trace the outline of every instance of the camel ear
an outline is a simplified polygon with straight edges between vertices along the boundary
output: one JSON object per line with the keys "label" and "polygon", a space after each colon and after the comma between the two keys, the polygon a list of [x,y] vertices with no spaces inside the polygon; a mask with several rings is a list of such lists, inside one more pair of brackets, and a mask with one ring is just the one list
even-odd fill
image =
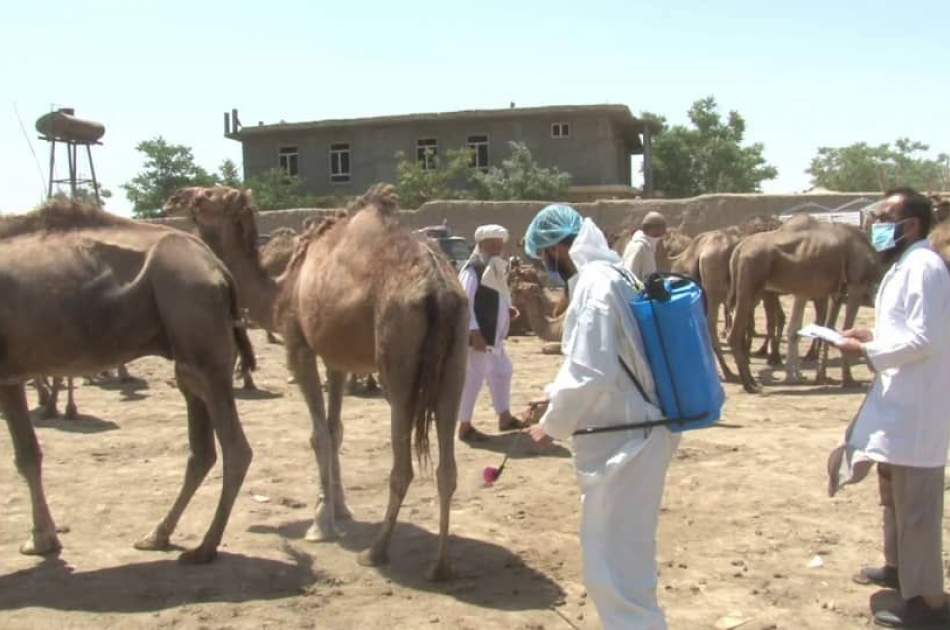
{"label": "camel ear", "polygon": [[245,207],[249,208],[253,207],[254,203],[254,196],[253,189],[247,188],[242,190],[242,194]]}

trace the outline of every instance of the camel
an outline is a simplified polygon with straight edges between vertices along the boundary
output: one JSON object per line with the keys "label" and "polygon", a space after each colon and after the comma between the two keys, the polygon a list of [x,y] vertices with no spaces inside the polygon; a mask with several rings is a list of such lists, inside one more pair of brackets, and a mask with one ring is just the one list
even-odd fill
{"label": "camel", "polygon": [[17,467],[29,487],[33,510],[33,530],[20,552],[27,554],[49,554],[61,548],[41,480],[41,453],[28,412],[24,383],[35,375],[66,376],[89,374],[150,354],[174,360],[177,384],[187,404],[190,450],[183,483],[175,502],[153,531],[135,544],[137,549],[164,550],[187,504],[216,460],[214,437],[220,442],[223,458],[223,481],[216,512],[200,545],[181,554],[182,562],[201,563],[214,559],[232,508],[253,455],[241,427],[232,391],[231,372],[236,352],[248,366],[255,362],[245,332],[239,327],[235,288],[229,272],[207,247],[196,238],[172,228],[130,221],[74,201],[54,200],[26,215],[0,218],[0,330],[0,405],[12,437]]}
{"label": "camel", "polygon": [[[672,259],[671,271],[691,277],[701,284],[706,294],[709,331],[715,355],[720,365],[724,380],[731,381],[737,378],[724,359],[718,332],[718,319],[721,306],[726,308],[730,285],[729,259],[737,244],[748,235],[774,229],[779,225],[772,217],[754,217],[741,225],[703,232],[692,239],[686,247]],[[767,293],[762,297],[767,316],[767,333],[763,347],[755,354],[768,354],[770,364],[780,363],[777,338],[784,323],[784,314],[776,296]],[[730,311],[725,308],[726,327],[731,328]],[[748,338],[751,343],[751,333]]]}
{"label": "camel", "polygon": [[[296,248],[298,235],[292,228],[283,227],[273,230],[267,242],[259,248],[260,265],[270,277],[277,278],[285,271]],[[347,394],[354,395],[362,391],[369,394],[377,392],[379,388],[373,374],[366,375],[361,384],[360,375],[351,374],[346,389]],[[267,328],[265,332],[269,343],[280,343],[273,330]],[[254,389],[253,381],[249,382],[250,376],[244,371],[245,389]],[[303,224],[305,229],[312,227],[312,220],[306,219]]]}
{"label": "camel", "polygon": [[[351,517],[344,499],[339,453],[342,437],[341,409],[345,373],[378,372],[390,403],[393,458],[389,503],[382,527],[371,547],[358,557],[362,565],[379,565],[388,561],[388,547],[402,501],[413,476],[412,441],[420,462],[428,459],[430,425],[436,423],[439,451],[437,482],[440,499],[439,549],[429,577],[436,580],[449,577],[448,537],[450,500],[456,486],[454,431],[466,366],[468,314],[467,299],[446,257],[400,228],[393,216],[399,203],[392,186],[378,185],[357,200],[345,214],[325,220],[302,235],[287,270],[275,280],[261,267],[256,246],[257,232],[252,192],[225,188],[186,188],[174,194],[165,205],[170,215],[188,214],[203,238],[231,270],[252,316],[266,328],[279,330],[285,341],[289,366],[308,405],[312,423],[311,444],[319,467],[322,495],[306,539],[314,541],[337,538],[337,520]],[[325,408],[315,357],[321,357],[328,369],[329,403]]]}
{"label": "camel", "polygon": [[[735,306],[734,319],[729,339],[744,387],[748,392],[758,392],[758,387],[749,368],[749,358],[744,342],[745,332],[752,316],[754,306],[766,291],[794,294],[797,298],[825,299],[843,294],[847,295],[845,327],[852,327],[859,306],[864,302],[871,286],[879,279],[881,271],[877,256],[864,234],[850,226],[817,222],[807,217],[789,222],[779,230],[754,234],[741,241],[735,248],[730,259],[731,284],[729,302]],[[794,382],[799,378],[796,336],[801,326],[804,301],[799,301],[791,316],[788,327],[788,341],[787,381]],[[853,385],[849,362],[844,358],[842,386]]]}
{"label": "camel", "polygon": [[530,282],[519,282],[511,287],[511,300],[515,306],[528,321],[534,333],[540,340],[550,343],[556,343],[560,346],[562,334],[564,330],[564,310],[557,316],[552,316],[559,305],[550,303],[541,285]]}

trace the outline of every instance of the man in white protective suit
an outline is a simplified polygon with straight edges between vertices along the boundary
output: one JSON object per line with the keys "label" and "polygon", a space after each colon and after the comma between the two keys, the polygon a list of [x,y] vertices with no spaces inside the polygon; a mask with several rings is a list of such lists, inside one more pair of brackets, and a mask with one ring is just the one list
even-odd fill
{"label": "man in white protective suit", "polygon": [[[638,327],[628,303],[634,296],[634,279],[607,244],[605,236],[590,219],[583,220],[572,207],[551,204],[533,219],[525,238],[525,252],[562,276],[568,283],[571,304],[566,312],[562,342],[564,361],[553,383],[546,388],[549,405],[539,424],[529,430],[534,441],[543,444],[553,439],[566,440],[579,429],[654,421],[662,418],[653,380]],[[663,426],[575,436],[573,440],[574,463],[582,497],[581,537],[584,583],[606,629],[653,630],[667,628],[656,594],[656,529],[667,469],[679,439]]]}
{"label": "man in white protective suit", "polygon": [[469,350],[465,384],[460,404],[458,437],[465,442],[483,441],[487,438],[472,425],[475,405],[483,384],[487,381],[494,409],[498,417],[498,429],[502,431],[525,428],[510,412],[510,393],[513,367],[505,348],[505,340],[508,335],[511,317],[518,314],[512,305],[508,284],[508,261],[500,256],[508,237],[507,229],[499,225],[483,225],[476,229],[474,236],[476,248],[469,260],[460,271],[459,278],[469,298]]}

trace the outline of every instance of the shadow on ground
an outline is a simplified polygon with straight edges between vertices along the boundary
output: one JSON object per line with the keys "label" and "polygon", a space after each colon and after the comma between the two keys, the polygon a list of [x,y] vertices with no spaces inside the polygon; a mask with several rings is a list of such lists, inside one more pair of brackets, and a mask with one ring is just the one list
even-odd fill
{"label": "shadow on ground", "polygon": [[199,602],[237,602],[278,599],[300,594],[303,590],[322,578],[312,569],[312,556],[286,547],[291,562],[286,562],[221,552],[218,558],[208,565],[186,566],[171,558],[87,571],[76,571],[60,558],[49,558],[31,568],[0,576],[0,610],[13,610],[30,607],[47,608],[66,611],[114,612],[127,613],[156,611]]}
{"label": "shadow on ground", "polygon": [[[433,582],[426,579],[426,573],[436,553],[438,539],[437,535],[413,524],[399,522],[395,529],[390,550],[390,564],[364,570],[377,572],[399,585],[421,591],[445,594],[464,602],[486,608],[509,611],[549,609],[564,599],[564,593],[559,586],[544,574],[524,564],[520,557],[505,547],[481,540],[456,536],[450,536],[449,547],[455,576],[447,582]],[[378,530],[379,524],[353,520],[340,524],[345,533],[336,543],[304,543],[316,549],[325,544],[337,544],[348,551],[359,552],[369,547]],[[253,526],[247,530],[253,533],[278,535],[290,540],[302,540],[312,520],[289,522],[277,527],[267,526]]]}

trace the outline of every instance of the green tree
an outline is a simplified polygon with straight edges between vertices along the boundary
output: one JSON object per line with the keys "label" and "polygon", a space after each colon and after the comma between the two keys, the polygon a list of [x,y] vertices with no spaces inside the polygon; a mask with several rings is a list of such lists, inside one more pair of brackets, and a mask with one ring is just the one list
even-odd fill
{"label": "green tree", "polygon": [[862,142],[843,147],[820,147],[806,172],[811,175],[813,185],[840,191],[881,191],[900,186],[909,186],[922,190],[946,190],[950,184],[950,156],[942,152],[934,160],[925,156],[930,146],[905,138],[898,138],[893,145],[888,143],[875,146]]}
{"label": "green tree", "polygon": [[439,155],[434,157],[435,168],[425,169],[419,160],[407,159],[403,152],[397,152],[397,192],[402,206],[406,208],[416,208],[428,201],[436,199],[447,199],[470,198],[471,194],[465,188],[471,178],[471,154],[468,149],[448,150],[443,161]]}
{"label": "green tree", "polygon": [[721,192],[760,192],[762,182],[777,177],[777,168],[768,164],[763,156],[764,146],[760,143],[743,146],[746,128],[745,121],[737,111],[730,111],[724,121],[712,96],[694,102],[688,112],[690,125],[669,126],[664,118],[647,112],[642,114],[641,118],[654,121],[661,129],[653,141],[654,184],[656,189],[671,197],[682,197]]}
{"label": "green tree", "polygon": [[143,170],[131,180],[122,186],[133,205],[133,215],[138,218],[155,218],[163,215],[162,207],[166,199],[174,192],[180,188],[188,186],[205,186],[215,184],[217,179],[195,163],[191,149],[183,145],[168,144],[161,135],[152,139],[140,142],[135,149],[145,155],[145,162]]}
{"label": "green tree", "polygon": [[560,171],[556,168],[544,168],[537,164],[530,151],[523,143],[509,142],[511,156],[502,162],[501,167],[492,167],[485,172],[475,171],[470,175],[477,198],[495,200],[551,200],[564,199],[571,182],[571,175]]}
{"label": "green tree", "polygon": [[234,188],[240,188],[242,184],[240,175],[237,167],[233,160],[229,159],[225,159],[219,167],[217,179],[220,184],[224,186],[228,186]]}
{"label": "green tree", "polygon": [[283,169],[275,168],[263,172],[245,181],[242,187],[239,183],[238,187],[253,189],[256,205],[263,210],[274,210],[301,207],[307,207],[313,205],[311,199],[303,192],[301,179],[297,176],[288,175]]}

